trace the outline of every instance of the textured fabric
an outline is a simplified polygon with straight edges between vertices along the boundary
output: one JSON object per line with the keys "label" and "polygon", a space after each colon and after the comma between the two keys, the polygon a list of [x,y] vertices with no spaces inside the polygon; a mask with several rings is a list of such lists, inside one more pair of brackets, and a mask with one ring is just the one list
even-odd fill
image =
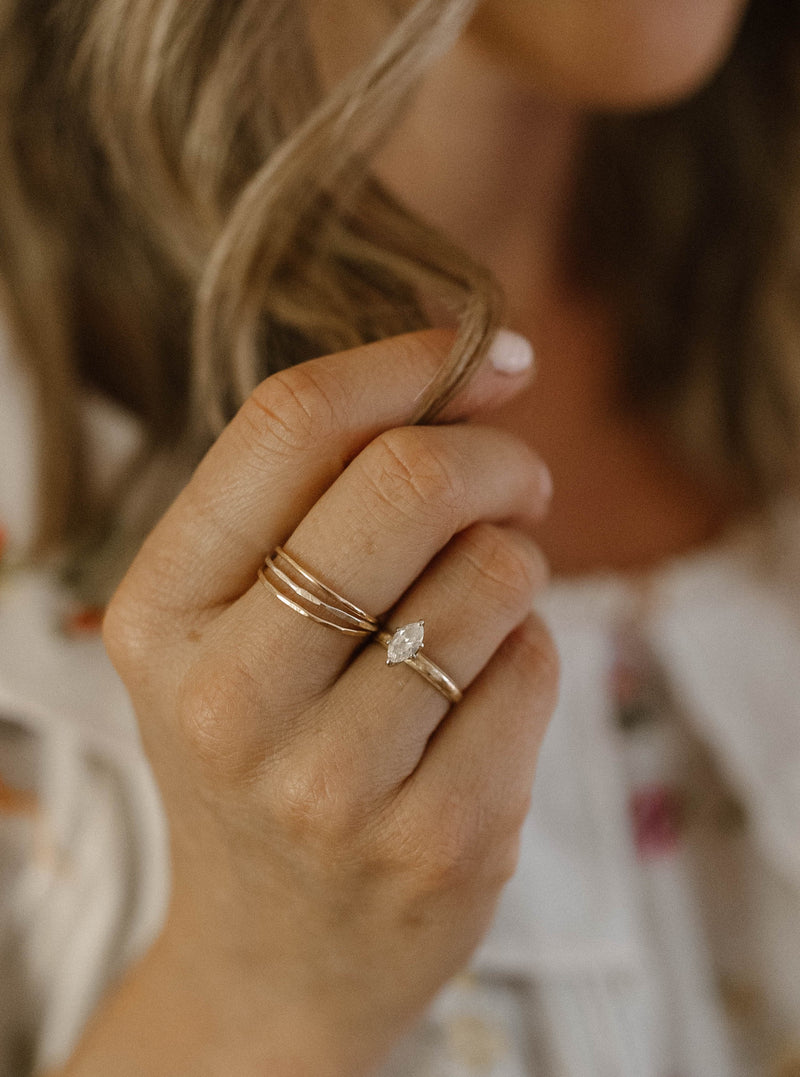
{"label": "textured fabric", "polygon": [[[458,1008],[437,1006],[397,1055],[414,1058],[406,1073],[505,1074],[582,1077],[734,1077],[794,1074],[800,1064],[800,657],[800,507],[784,500],[766,518],[739,526],[718,547],[671,562],[642,582],[604,573],[578,581],[556,581],[536,605],[551,625],[563,658],[561,698],[543,747],[518,872],[505,891],[492,929],[472,964],[486,991],[513,992],[523,1037],[508,1057],[480,1067],[453,1062],[454,1044],[440,1015]],[[484,1021],[491,1024],[494,1003],[486,1003]]]}
{"label": "textured fabric", "polygon": [[[492,927],[465,975],[448,984],[384,1067],[381,1077],[788,1077],[800,1061],[800,504],[787,498],[761,519],[746,521],[717,546],[665,564],[643,581],[603,572],[580,580],[555,580],[536,604],[553,631],[563,659],[560,702],[545,738],[517,872],[502,896]],[[0,366],[0,411],[11,408],[15,422],[0,422],[0,454],[15,463],[0,474],[0,520],[5,534],[0,577],[0,1075],[17,1077],[65,1058],[104,989],[158,931],[169,887],[164,821],[125,691],[105,656],[98,635],[99,611],[78,608],[47,574],[16,569],[14,556],[30,525],[30,499],[18,477],[32,475],[18,418],[26,414],[25,387]],[[102,443],[131,444],[130,425],[97,402],[86,412]]]}

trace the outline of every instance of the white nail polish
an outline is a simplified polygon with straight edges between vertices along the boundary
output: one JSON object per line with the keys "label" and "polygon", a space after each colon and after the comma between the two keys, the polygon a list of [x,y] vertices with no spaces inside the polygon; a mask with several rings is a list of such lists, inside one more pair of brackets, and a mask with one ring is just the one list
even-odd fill
{"label": "white nail polish", "polygon": [[488,360],[496,371],[507,374],[520,374],[530,369],[534,364],[534,354],[532,345],[527,339],[521,335],[505,329],[500,329],[493,340],[488,353]]}

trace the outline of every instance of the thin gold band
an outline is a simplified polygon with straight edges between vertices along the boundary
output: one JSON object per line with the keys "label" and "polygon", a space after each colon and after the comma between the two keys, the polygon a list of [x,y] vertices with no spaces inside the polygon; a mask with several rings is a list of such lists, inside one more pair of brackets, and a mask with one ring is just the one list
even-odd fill
{"label": "thin gold band", "polygon": [[[462,698],[462,693],[452,679],[437,665],[421,653],[423,621],[412,627],[419,628],[419,635],[412,645],[416,649],[407,657],[393,656],[389,646],[405,629],[392,633],[382,630],[377,620],[319,580],[278,545],[259,570],[258,577],[264,586],[286,606],[317,623],[333,628],[348,635],[371,636],[389,652],[388,664],[397,664],[401,661],[408,665],[451,703],[458,703]],[[293,570],[322,594],[324,599],[300,584],[275,564],[276,558],[282,558]],[[293,598],[267,577],[270,572],[281,585],[292,593]]]}
{"label": "thin gold band", "polygon": [[281,557],[305,579],[320,590],[330,600],[338,607],[340,612],[347,611],[357,618],[373,625],[373,630],[378,629],[378,623],[371,615],[348,600],[317,578],[286,552],[282,546],[277,546],[273,555]]}
{"label": "thin gold band", "polygon": [[[350,635],[372,635],[379,627],[377,620],[329,587],[287,553],[283,547],[277,546],[259,571],[259,577],[264,585],[286,605],[309,619]],[[315,589],[316,593],[303,586],[275,563],[280,558],[298,575]]]}
{"label": "thin gold band", "polygon": [[360,629],[367,634],[377,631],[379,626],[377,621],[367,615],[361,617],[329,604],[298,584],[285,573],[272,561],[268,561],[265,565],[266,572],[273,574],[299,598],[326,613],[342,619],[350,627]]}
{"label": "thin gold band", "polygon": [[[263,567],[258,570],[258,577],[264,586],[284,604],[304,616],[320,624],[328,626],[346,634],[361,636],[370,635],[376,630],[372,628],[350,627],[340,624],[311,612],[281,592],[266,576]],[[341,616],[345,616],[344,611],[339,611]]]}

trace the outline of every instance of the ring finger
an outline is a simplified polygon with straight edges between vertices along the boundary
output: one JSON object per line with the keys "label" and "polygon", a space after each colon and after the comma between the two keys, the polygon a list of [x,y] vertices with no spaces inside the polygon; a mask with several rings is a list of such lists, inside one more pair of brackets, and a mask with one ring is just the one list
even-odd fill
{"label": "ring finger", "polygon": [[[517,439],[491,427],[465,426],[404,428],[386,433],[366,448],[317,502],[285,544],[294,557],[344,596],[376,617],[395,604],[452,536],[479,520],[528,522],[542,517],[549,497],[543,463]],[[360,641],[290,611],[256,581],[246,594],[223,613],[217,627],[229,645],[234,639],[252,677],[273,680],[276,667],[283,673],[281,691],[288,708],[318,696],[335,682]]]}
{"label": "ring finger", "polygon": [[[506,637],[528,616],[535,593],[547,582],[547,563],[533,540],[520,531],[481,522],[456,535],[389,615],[391,628],[424,619],[426,656],[444,670],[464,693],[485,668]],[[326,712],[340,718],[329,723],[324,732],[324,745],[320,744],[318,724],[310,716],[307,737],[308,766],[324,755],[325,766],[348,775],[348,783],[369,790],[390,790],[415,770],[429,738],[451,706],[450,701],[406,662],[387,669],[385,648],[373,644],[358,655],[326,696]]]}

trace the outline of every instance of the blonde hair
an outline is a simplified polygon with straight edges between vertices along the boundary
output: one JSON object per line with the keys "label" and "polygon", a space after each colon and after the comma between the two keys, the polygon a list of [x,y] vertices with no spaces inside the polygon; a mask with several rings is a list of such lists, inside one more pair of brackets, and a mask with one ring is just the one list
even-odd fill
{"label": "blonde hair", "polygon": [[[134,471],[165,450],[195,460],[259,380],[281,366],[426,325],[423,298],[434,294],[451,306],[459,326],[458,343],[413,419],[431,419],[481,360],[500,315],[501,297],[490,275],[434,229],[411,216],[369,173],[369,162],[433,61],[451,45],[471,15],[476,0],[421,0],[397,19],[372,56],[326,94],[320,89],[301,2],[279,0],[0,0],[0,266],[6,307],[18,350],[36,378],[42,422],[39,553],[65,545],[74,552],[72,580],[100,599],[152,520],[145,511],[113,558],[114,570],[93,579],[87,570],[108,546],[130,475],[104,504],[90,501],[77,405],[82,387],[90,383],[134,410],[149,436]],[[776,19],[771,0],[755,0],[728,69],[696,100],[659,116],[598,119],[587,153],[570,244],[577,278],[615,304],[622,322],[621,396],[667,418],[674,441],[709,466],[736,468],[762,492],[787,479],[800,435],[800,366],[793,356],[800,334],[793,217],[798,189],[798,18],[786,14],[773,41],[763,27]],[[738,251],[729,243],[718,266],[705,199],[704,110],[724,121],[711,155],[731,169],[723,185],[733,217],[726,224],[728,237],[759,208],[758,239],[745,246],[754,263],[736,278],[731,299],[757,347],[746,363],[738,343],[730,360],[727,287],[738,266]],[[750,142],[768,116],[775,169],[757,178]],[[689,340],[672,374],[653,341]],[[711,309],[678,310],[685,295],[718,299]],[[745,91],[755,96],[743,119],[735,114]],[[654,354],[663,368],[652,386],[646,378]],[[753,43],[771,52],[765,65],[753,62]],[[736,202],[748,190],[759,202]]]}

